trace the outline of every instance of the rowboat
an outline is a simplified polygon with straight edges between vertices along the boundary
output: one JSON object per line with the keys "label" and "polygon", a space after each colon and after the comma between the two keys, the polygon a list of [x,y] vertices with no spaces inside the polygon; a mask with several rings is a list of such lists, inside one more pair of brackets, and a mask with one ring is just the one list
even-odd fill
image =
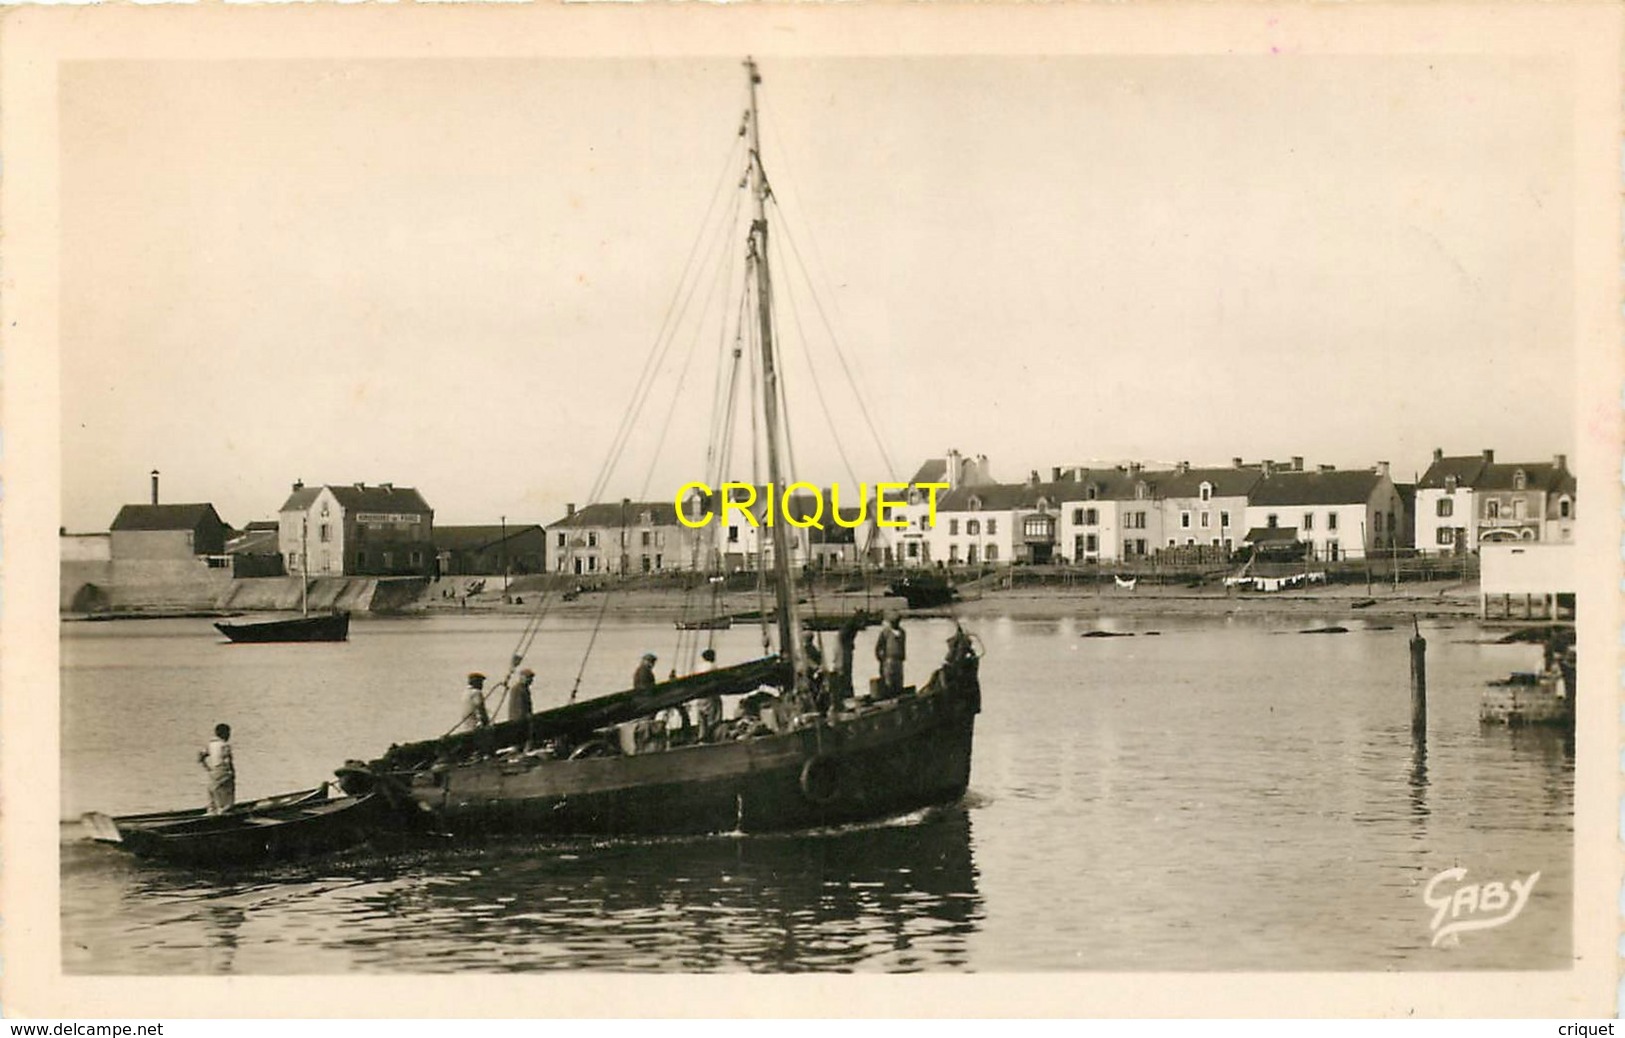
{"label": "rowboat", "polygon": [[[81,820],[92,840],[114,844],[122,842],[124,834],[135,829],[159,827],[178,822],[194,821],[207,816],[207,808],[194,808],[110,817],[100,812],[90,812],[83,815]],[[286,793],[234,805],[226,814],[243,814],[296,805],[307,805],[324,801],[329,797],[329,787],[325,784],[318,787]]]}

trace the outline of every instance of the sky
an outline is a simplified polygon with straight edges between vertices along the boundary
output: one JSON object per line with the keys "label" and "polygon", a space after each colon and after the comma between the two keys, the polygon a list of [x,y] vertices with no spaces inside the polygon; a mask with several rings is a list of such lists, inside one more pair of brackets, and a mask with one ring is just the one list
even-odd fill
{"label": "sky", "polygon": [[[762,63],[763,158],[776,196],[774,271],[797,475],[820,483],[901,478],[949,448],[988,455],[999,479],[1090,461],[1227,463],[1233,455],[1363,467],[1386,459],[1401,479],[1425,469],[1433,449],[1538,461],[1575,450],[1573,96],[1560,63],[1520,57],[1254,56],[781,59]],[[149,470],[161,469],[164,501],[211,501],[232,524],[273,517],[292,483],[388,482],[420,488],[442,523],[549,522],[589,497],[693,253],[720,263],[712,197],[732,198],[746,77],[734,60],[93,61],[65,64],[60,82],[62,522],[73,532],[105,529],[122,503],[147,501]],[[701,477],[719,364],[731,343],[705,273],[600,498],[660,498]],[[727,244],[739,273],[742,232]]]}

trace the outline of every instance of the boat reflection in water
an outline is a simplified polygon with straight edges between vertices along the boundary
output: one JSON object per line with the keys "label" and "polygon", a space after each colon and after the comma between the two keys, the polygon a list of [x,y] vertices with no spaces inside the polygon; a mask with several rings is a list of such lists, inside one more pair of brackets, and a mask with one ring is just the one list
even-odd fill
{"label": "boat reflection in water", "polygon": [[[736,971],[897,971],[971,969],[969,946],[984,917],[965,806],[925,810],[891,822],[797,834],[541,843],[511,837],[369,858],[349,853],[308,868],[288,866],[208,890],[207,911],[200,911],[196,875],[183,869],[121,870],[124,882],[103,888],[103,897],[145,905],[143,926],[119,934],[116,971],[165,972],[301,972],[334,960],[350,972],[527,971],[558,969],[683,972]],[[235,907],[249,909],[255,926],[242,931],[220,926]]]}

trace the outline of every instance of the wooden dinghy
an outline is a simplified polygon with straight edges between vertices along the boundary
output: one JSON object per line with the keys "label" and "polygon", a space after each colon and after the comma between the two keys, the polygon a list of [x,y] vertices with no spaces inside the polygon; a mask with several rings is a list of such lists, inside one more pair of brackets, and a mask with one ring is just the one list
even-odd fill
{"label": "wooden dinghy", "polygon": [[[159,827],[181,822],[195,821],[209,816],[205,807],[115,816],[109,816],[99,812],[90,812],[83,815],[81,821],[92,839],[98,842],[117,844],[122,842],[124,833],[138,829]],[[281,794],[235,805],[227,811],[227,815],[245,814],[298,805],[308,805],[325,801],[329,796],[329,787],[324,784],[318,787]]]}

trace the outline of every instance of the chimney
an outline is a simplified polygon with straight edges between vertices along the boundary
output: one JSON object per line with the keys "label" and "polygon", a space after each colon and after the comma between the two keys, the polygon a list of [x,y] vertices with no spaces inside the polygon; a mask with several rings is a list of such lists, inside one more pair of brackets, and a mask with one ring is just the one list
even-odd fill
{"label": "chimney", "polygon": [[957,489],[962,479],[962,461],[960,453],[955,449],[949,449],[946,453],[947,482],[949,483],[949,491]]}
{"label": "chimney", "polygon": [[353,484],[354,488],[358,491],[365,491],[366,487],[364,481],[360,481]]}
{"label": "chimney", "polygon": [[1039,475],[1037,470],[1030,470],[1028,482],[1030,486],[1036,486],[1040,483]]}
{"label": "chimney", "polygon": [[296,492],[305,488],[301,478],[296,478],[292,485],[292,490]]}
{"label": "chimney", "polygon": [[159,470],[155,469],[151,471],[151,504],[156,507],[159,503]]}
{"label": "chimney", "polygon": [[1330,473],[1335,471],[1335,466],[1330,464],[1323,463],[1317,466],[1318,473]]}
{"label": "chimney", "polygon": [[1436,463],[1442,462],[1443,458],[1443,452],[1441,448],[1435,448],[1433,451],[1433,462]]}
{"label": "chimney", "polygon": [[1482,452],[1482,458],[1485,464],[1494,464],[1494,451],[1491,449],[1484,449]]}
{"label": "chimney", "polygon": [[1388,461],[1378,461],[1374,470],[1384,477],[1390,476],[1390,465]]}
{"label": "chimney", "polygon": [[1190,468],[1190,464],[1187,460],[1183,460],[1178,463],[1178,471],[1183,474],[1188,473]]}
{"label": "chimney", "polygon": [[1137,475],[1142,471],[1142,466],[1140,462],[1130,462],[1129,465],[1128,470],[1131,475]]}
{"label": "chimney", "polygon": [[1243,457],[1237,456],[1232,458],[1232,466],[1236,469],[1241,469],[1243,466]]}
{"label": "chimney", "polygon": [[1566,454],[1558,454],[1554,456],[1554,467],[1559,470],[1566,470]]}
{"label": "chimney", "polygon": [[1264,459],[1260,465],[1263,476],[1267,478],[1273,475],[1275,463],[1272,459]]}
{"label": "chimney", "polygon": [[573,503],[567,503],[566,507],[567,509],[566,518],[570,518],[573,517],[576,511],[576,505]]}
{"label": "chimney", "polygon": [[1062,469],[1058,466],[1052,466],[1051,471],[1051,482],[1060,482],[1062,477]]}
{"label": "chimney", "polygon": [[1291,467],[1292,471],[1303,471],[1304,463],[1304,458],[1301,456],[1293,456],[1291,459]]}
{"label": "chimney", "polygon": [[394,488],[392,482],[384,482],[379,484],[380,488],[387,493],[392,492]]}

